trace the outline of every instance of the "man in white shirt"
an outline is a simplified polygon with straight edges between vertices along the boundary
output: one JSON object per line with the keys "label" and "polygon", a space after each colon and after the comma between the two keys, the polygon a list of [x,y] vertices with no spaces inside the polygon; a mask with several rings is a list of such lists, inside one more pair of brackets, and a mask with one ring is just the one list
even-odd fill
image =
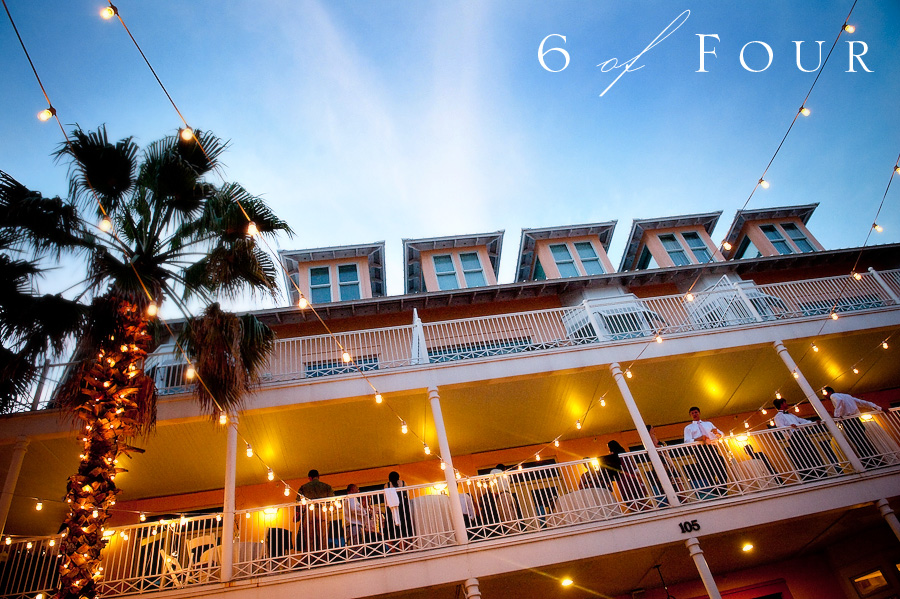
{"label": "man in white shirt", "polygon": [[777,412],[774,418],[775,425],[779,428],[787,428],[792,429],[783,433],[788,443],[788,454],[796,469],[802,481],[821,478],[827,475],[820,455],[804,430],[796,430],[812,422],[789,412],[786,399],[780,398],[773,403]]}
{"label": "man in white shirt", "polygon": [[876,411],[885,411],[882,407],[874,403],[859,399],[847,394],[835,392],[833,388],[826,386],[823,390],[823,395],[832,401],[835,419],[845,418],[841,422],[844,432],[857,452],[865,468],[881,466],[882,460],[877,457],[877,451],[866,433],[864,425],[858,417],[860,413],[860,405]]}
{"label": "man in white shirt", "polygon": [[693,468],[687,470],[691,479],[692,487],[712,490],[714,494],[724,495],[727,490],[727,474],[726,463],[719,450],[717,440],[723,436],[722,432],[710,422],[702,420],[700,409],[695,406],[688,409],[692,422],[687,425],[684,430],[684,442],[691,445],[691,451],[694,455],[696,462]]}

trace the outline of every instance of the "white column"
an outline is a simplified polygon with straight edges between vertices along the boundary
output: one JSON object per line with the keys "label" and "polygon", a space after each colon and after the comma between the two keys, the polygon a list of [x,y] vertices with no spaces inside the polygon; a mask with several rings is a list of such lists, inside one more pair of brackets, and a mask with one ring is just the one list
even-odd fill
{"label": "white column", "polygon": [[700,575],[703,584],[710,599],[721,599],[721,595],[717,587],[713,576],[704,556],[703,551],[700,547],[698,539],[694,537],[691,537],[686,540],[686,545]]}
{"label": "white column", "polygon": [[445,467],[444,471],[450,503],[451,518],[453,525],[457,544],[462,545],[468,543],[468,539],[454,470],[440,404],[440,399],[437,387],[428,387],[428,394],[441,456],[444,461]]}
{"label": "white column", "polygon": [[465,590],[465,595],[466,599],[481,599],[481,596],[478,579],[476,578],[471,578],[466,580],[464,584]]}
{"label": "white column", "polygon": [[619,389],[627,408],[636,427],[637,431],[650,459],[653,468],[661,484],[670,505],[675,506],[680,505],[680,501],[665,469],[656,447],[651,440],[649,433],[623,375],[619,364],[614,361],[609,367]]}
{"label": "white column", "polygon": [[876,504],[881,514],[892,530],[899,541],[900,539],[900,523],[897,516],[890,506],[887,500],[883,498],[878,500]]}
{"label": "white column", "polygon": [[7,519],[20,472],[29,441],[28,437],[22,436],[18,437],[11,456],[10,463],[0,498],[0,535],[4,532]]}
{"label": "white column", "polygon": [[790,372],[796,373],[796,380],[804,394],[819,416],[854,469],[859,472],[865,471],[863,465],[847,440],[837,426],[813,389],[788,352],[782,341],[778,340],[773,345]]}
{"label": "white column", "polygon": [[235,492],[237,449],[237,428],[238,420],[236,416],[230,418],[227,427],[225,476],[225,483],[223,509],[222,551],[221,578],[222,583],[232,580],[233,570],[234,532],[235,522]]}

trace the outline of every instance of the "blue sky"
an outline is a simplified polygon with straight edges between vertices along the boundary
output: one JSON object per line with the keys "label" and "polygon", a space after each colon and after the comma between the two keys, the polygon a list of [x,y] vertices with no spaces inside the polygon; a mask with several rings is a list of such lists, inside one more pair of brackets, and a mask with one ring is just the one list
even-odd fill
{"label": "blue sky", "polygon": [[[724,210],[713,239],[720,240],[770,159],[815,77],[796,68],[794,40],[803,40],[804,67],[816,66],[816,40],[824,40],[823,59],[850,9],[851,1],[557,1],[426,2],[422,0],[353,2],[206,0],[146,2],[119,0],[118,9],[190,124],[231,140],[224,174],[264,198],[297,231],[294,240],[279,240],[285,250],[386,240],[388,293],[402,293],[401,239],[506,230],[499,282],[512,282],[521,228],[619,220],[609,257],[618,266],[632,219]],[[862,245],[900,151],[900,60],[900,2],[859,0],[850,19],[858,31],[843,35],[807,104],[813,114],[798,121],[767,175],[773,186],[754,195],[749,208],[820,202],[809,226],[827,249]],[[179,128],[179,119],[119,23],[99,19],[100,1],[6,0],[62,122],[92,129],[105,122],[113,139],[132,135],[143,145]],[[4,91],[0,95],[0,168],[44,195],[65,195],[67,169],[49,156],[62,140],[59,128],[34,117],[46,104],[5,16],[0,31]],[[601,98],[616,72],[603,73],[597,65],[614,57],[623,62],[635,56],[686,9],[691,14],[675,32],[650,51]],[[548,72],[538,63],[538,46],[547,34],[562,34],[571,64],[559,73]],[[874,242],[900,242],[900,181],[895,181],[879,221],[886,229]],[[738,61],[742,45],[761,40],[773,48],[773,64],[762,73],[748,72]],[[867,42],[866,64],[873,72],[848,73],[848,39]],[[716,57],[706,55],[707,73],[699,73],[699,34],[718,34]],[[761,68],[767,59],[761,44],[746,48],[748,67]],[[48,290],[65,279],[58,273],[44,283]],[[550,53],[547,65],[558,69],[560,54]]]}

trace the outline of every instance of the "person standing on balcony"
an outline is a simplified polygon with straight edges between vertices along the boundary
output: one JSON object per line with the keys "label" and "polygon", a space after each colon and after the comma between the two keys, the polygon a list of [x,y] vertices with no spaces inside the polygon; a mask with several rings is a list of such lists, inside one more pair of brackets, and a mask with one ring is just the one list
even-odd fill
{"label": "person standing on balcony", "polygon": [[692,445],[693,452],[697,462],[692,469],[691,480],[695,488],[706,488],[711,489],[713,493],[722,495],[726,493],[727,477],[726,463],[719,450],[718,439],[723,438],[723,433],[710,422],[702,420],[699,407],[694,406],[689,409],[689,413],[692,420],[684,429],[684,443]]}
{"label": "person standing on balcony", "polygon": [[776,427],[792,429],[783,432],[789,447],[787,452],[797,471],[802,481],[825,477],[827,474],[821,457],[808,437],[806,431],[798,430],[804,425],[812,423],[808,420],[797,416],[788,411],[787,400],[781,398],[774,401],[774,406],[777,411],[774,420]]}
{"label": "person standing on balcony", "polygon": [[[406,484],[400,477],[399,472],[393,471],[389,473],[388,482],[385,486],[385,501],[388,508],[386,532],[386,537],[393,539],[403,539],[413,535],[409,498],[409,492],[405,490]],[[403,550],[402,542],[398,547]]]}
{"label": "person standing on balcony", "polygon": [[838,419],[845,418],[841,423],[845,433],[856,450],[865,468],[874,467],[882,464],[881,460],[877,457],[878,453],[871,441],[860,418],[860,406],[883,412],[884,408],[876,404],[852,396],[844,393],[837,393],[831,386],[826,386],[823,390],[824,397],[832,401],[834,414],[834,418]]}
{"label": "person standing on balcony", "polygon": [[615,439],[608,442],[609,455],[603,456],[602,460],[611,480],[615,481],[624,502],[630,510],[638,510],[643,507],[639,500],[646,497],[646,491],[643,484],[636,475],[631,465],[622,459],[621,455],[626,453],[626,449]]}
{"label": "person standing on balcony", "polygon": [[[302,551],[315,551],[327,549],[328,525],[327,519],[328,515],[327,505],[323,502],[313,503],[297,506],[297,519],[300,523],[300,528],[298,532],[298,548]],[[297,501],[334,497],[334,492],[331,486],[319,480],[319,472],[315,469],[308,471],[308,482],[300,486],[297,495]]]}

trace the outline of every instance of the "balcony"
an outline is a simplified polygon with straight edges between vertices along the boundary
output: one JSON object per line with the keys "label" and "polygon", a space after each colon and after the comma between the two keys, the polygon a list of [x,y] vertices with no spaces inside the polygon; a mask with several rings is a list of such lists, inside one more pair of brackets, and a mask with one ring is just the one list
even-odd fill
{"label": "balcony", "polygon": [[[450,500],[444,482],[405,487],[399,494],[401,507],[395,520],[383,490],[284,504],[235,512],[232,581],[253,581],[254,586],[288,575],[302,576],[327,568],[330,574],[379,568],[405,556],[420,561],[454,547],[470,552],[494,547],[546,539],[552,533],[581,532],[608,527],[627,527],[670,512],[683,520],[685,514],[717,506],[734,507],[757,501],[882,480],[900,472],[900,411],[837,421],[866,468],[861,474],[854,471],[823,423],[812,423],[796,429],[774,429],[729,436],[712,446],[672,445],[660,449],[666,475],[675,488],[680,506],[670,505],[645,450],[623,453],[620,471],[600,459],[574,461],[457,479],[457,489],[466,522],[467,543],[459,547],[452,522]],[[219,585],[223,582],[222,530],[229,525],[219,512],[200,516],[171,518],[108,530],[100,593],[105,596],[124,596]],[[0,597],[4,599],[29,599],[54,592],[60,536],[7,541],[0,554]],[[862,488],[854,485],[849,495],[851,502],[866,501]]]}

